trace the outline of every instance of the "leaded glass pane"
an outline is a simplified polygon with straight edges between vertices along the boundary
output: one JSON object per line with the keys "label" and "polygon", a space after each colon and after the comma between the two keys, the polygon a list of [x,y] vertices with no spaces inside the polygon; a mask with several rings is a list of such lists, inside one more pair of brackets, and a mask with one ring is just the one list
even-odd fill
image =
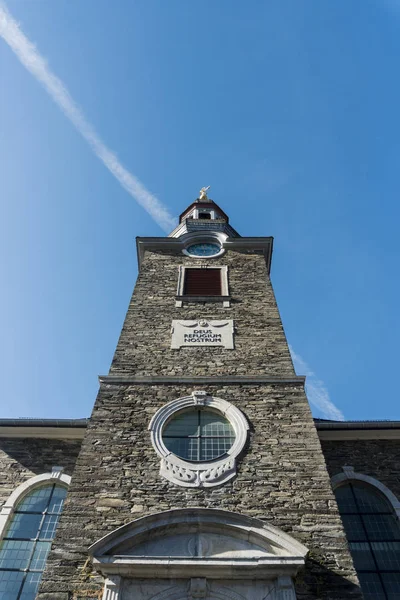
{"label": "leaded glass pane", "polygon": [[0,600],[35,600],[42,575],[55,533],[60,514],[67,491],[63,486],[52,484],[31,491],[17,506],[4,540],[0,545]]}
{"label": "leaded glass pane", "polygon": [[51,542],[37,542],[35,548],[30,567],[31,570],[44,570],[48,554],[51,546]]}
{"label": "leaded glass pane", "polygon": [[42,576],[42,572],[36,572],[34,573],[28,573],[23,586],[21,595],[19,600],[35,600],[39,587]]}
{"label": "leaded glass pane", "polygon": [[199,461],[199,438],[165,438],[164,441],[166,448],[178,456],[187,460],[194,461]]}
{"label": "leaded glass pane", "polygon": [[16,571],[0,571],[0,596],[1,600],[17,600],[19,591],[24,577],[24,573]]}
{"label": "leaded glass pane", "polygon": [[358,573],[358,575],[364,597],[364,600],[387,600],[381,584],[380,578],[377,573]]}
{"label": "leaded glass pane", "polygon": [[201,435],[206,436],[222,437],[227,436],[234,436],[234,431],[231,425],[227,419],[221,415],[207,411],[200,412]]}
{"label": "leaded glass pane", "polygon": [[335,493],[345,529],[349,540],[349,546],[359,578],[365,600],[400,600],[400,526],[390,506],[380,493],[369,486],[354,482],[339,488]]}
{"label": "leaded glass pane", "polygon": [[163,432],[163,440],[167,449],[178,456],[187,460],[194,461],[209,461],[224,455],[233,445],[235,438],[234,429],[227,419],[222,415],[210,410],[197,410],[195,409],[179,414],[168,423]]}
{"label": "leaded glass pane", "polygon": [[343,514],[342,517],[343,524],[345,529],[348,541],[359,541],[368,540],[362,523],[361,517],[356,515],[347,515]]}
{"label": "leaded glass pane", "polygon": [[396,570],[400,571],[400,542],[371,542],[371,546],[379,569],[384,570]]}
{"label": "leaded glass pane", "polygon": [[38,533],[42,518],[43,518],[42,514],[38,514],[16,513],[13,518],[10,526],[6,534],[5,538],[32,539],[38,537]]}
{"label": "leaded glass pane", "polygon": [[385,590],[386,591],[388,600],[399,600],[400,596],[400,573],[382,573],[382,578]]}
{"label": "leaded glass pane", "polygon": [[163,435],[165,436],[178,437],[195,436],[199,435],[199,422],[198,411],[190,411],[179,415],[173,418],[165,428]]}
{"label": "leaded glass pane", "polygon": [[28,566],[29,560],[33,550],[34,542],[28,541],[5,540],[1,543],[0,552],[0,568],[5,569],[26,569]]}
{"label": "leaded glass pane", "polygon": [[374,515],[363,515],[362,519],[369,538],[371,540],[387,540],[400,539],[399,533],[400,533],[398,524],[394,515],[372,514]]}
{"label": "leaded glass pane", "polygon": [[350,542],[349,546],[353,559],[356,570],[375,570],[375,565],[374,558],[371,551],[370,544],[367,542]]}
{"label": "leaded glass pane", "polygon": [[48,508],[48,513],[61,514],[66,496],[67,496],[67,489],[60,486],[55,487],[52,495],[51,496]]}
{"label": "leaded glass pane", "polygon": [[46,515],[43,521],[43,523],[38,537],[42,540],[50,540],[54,539],[55,533],[59,519],[59,515]]}
{"label": "leaded glass pane", "polygon": [[349,485],[345,485],[335,490],[335,494],[339,509],[340,513],[357,513],[357,508],[352,490]]}
{"label": "leaded glass pane", "polygon": [[50,484],[49,486],[45,486],[35,490],[25,497],[17,507],[17,512],[43,512],[48,505],[49,500],[54,486]]}
{"label": "leaded glass pane", "polygon": [[211,460],[226,453],[230,449],[234,442],[234,438],[220,438],[205,438],[201,439],[200,460],[205,460],[203,461]]}
{"label": "leaded glass pane", "polygon": [[357,512],[364,513],[390,513],[391,510],[387,503],[380,494],[369,487],[367,488],[364,484],[352,483],[352,488],[357,502],[358,510]]}

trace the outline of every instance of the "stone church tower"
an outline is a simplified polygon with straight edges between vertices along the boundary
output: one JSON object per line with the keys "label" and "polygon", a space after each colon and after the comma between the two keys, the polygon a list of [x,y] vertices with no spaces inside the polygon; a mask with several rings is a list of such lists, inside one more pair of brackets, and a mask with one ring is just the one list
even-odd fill
{"label": "stone church tower", "polygon": [[167,237],[138,237],[139,275],[108,376],[100,376],[100,389],[73,474],[71,486],[38,596],[42,600],[178,600],[203,598],[207,600],[296,600],[361,598],[356,578],[319,441],[304,390],[304,377],[296,377],[269,276],[273,242],[272,237],[241,237],[229,223],[229,218],[202,188],[200,197],[181,214],[177,228]]}

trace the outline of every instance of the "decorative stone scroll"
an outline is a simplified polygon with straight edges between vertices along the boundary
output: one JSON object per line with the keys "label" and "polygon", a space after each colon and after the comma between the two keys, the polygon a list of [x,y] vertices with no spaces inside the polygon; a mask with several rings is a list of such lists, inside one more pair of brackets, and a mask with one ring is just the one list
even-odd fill
{"label": "decorative stone scroll", "polygon": [[172,349],[179,349],[185,346],[221,346],[227,349],[234,349],[234,344],[233,335],[234,329],[233,320],[211,321],[202,319],[198,320],[173,320],[171,331],[172,335],[171,346]]}

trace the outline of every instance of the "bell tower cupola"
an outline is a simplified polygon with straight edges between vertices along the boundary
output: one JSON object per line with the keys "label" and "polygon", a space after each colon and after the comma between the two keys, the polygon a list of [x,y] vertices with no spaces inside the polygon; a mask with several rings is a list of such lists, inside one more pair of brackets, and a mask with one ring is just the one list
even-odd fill
{"label": "bell tower cupola", "polygon": [[179,217],[179,224],[171,233],[168,237],[180,237],[187,234],[202,232],[219,232],[224,234],[228,237],[240,237],[238,233],[229,225],[229,218],[225,212],[211,199],[206,195],[211,186],[201,188],[198,199],[191,203],[187,208]]}

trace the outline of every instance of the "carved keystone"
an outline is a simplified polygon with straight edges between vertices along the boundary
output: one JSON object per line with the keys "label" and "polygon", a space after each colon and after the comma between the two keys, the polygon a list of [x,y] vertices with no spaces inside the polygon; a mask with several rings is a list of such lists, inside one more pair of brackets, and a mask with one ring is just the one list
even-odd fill
{"label": "carved keystone", "polygon": [[54,466],[52,467],[51,478],[59,479],[64,469],[64,467],[62,466]]}
{"label": "carved keystone", "polygon": [[347,478],[352,479],[354,474],[354,467],[352,466],[343,466],[342,469]]}
{"label": "carved keystone", "polygon": [[207,583],[205,578],[192,578],[190,582],[190,598],[206,598],[207,594]]}
{"label": "carved keystone", "polygon": [[192,396],[194,399],[195,405],[205,405],[205,403],[207,396],[207,392],[205,391],[194,391],[192,392]]}

